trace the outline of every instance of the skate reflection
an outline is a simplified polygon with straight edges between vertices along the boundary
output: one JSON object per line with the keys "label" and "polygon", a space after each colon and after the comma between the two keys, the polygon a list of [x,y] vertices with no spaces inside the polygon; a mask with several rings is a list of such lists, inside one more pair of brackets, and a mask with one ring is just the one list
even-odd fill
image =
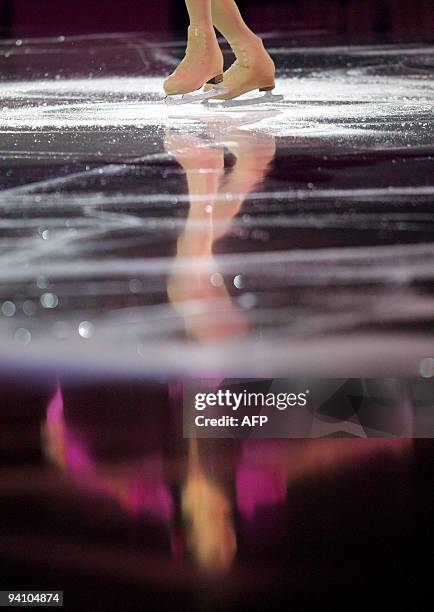
{"label": "skate reflection", "polygon": [[[247,316],[241,302],[231,297],[231,289],[235,290],[232,279],[228,282],[220,268],[214,252],[216,243],[230,232],[233,219],[239,212],[246,198],[264,179],[274,158],[276,149],[274,135],[240,129],[247,124],[265,118],[277,111],[264,111],[243,116],[236,120],[223,115],[218,119],[214,118],[206,124],[206,137],[186,135],[171,131],[166,133],[165,148],[183,169],[186,175],[190,204],[185,227],[178,240],[176,255],[167,287],[168,299],[182,317],[187,335],[201,343],[206,343],[244,335],[248,328]],[[233,168],[225,173],[225,150],[231,154],[235,160]]]}

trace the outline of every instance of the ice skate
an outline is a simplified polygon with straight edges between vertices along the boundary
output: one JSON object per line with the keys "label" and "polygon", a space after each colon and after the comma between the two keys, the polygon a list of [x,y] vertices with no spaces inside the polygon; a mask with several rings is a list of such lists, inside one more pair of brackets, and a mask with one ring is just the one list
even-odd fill
{"label": "ice skate", "polygon": [[207,102],[211,100],[220,95],[228,93],[229,91],[228,89],[217,85],[212,87],[208,91],[199,90],[191,93],[187,93],[179,95],[170,95],[166,96],[165,101],[166,105],[170,106],[174,106],[197,102]]}
{"label": "ice skate", "polygon": [[[281,100],[283,96],[275,96],[271,93],[275,87],[275,67],[273,61],[265,49],[261,39],[256,36],[253,36],[241,42],[230,42],[231,47],[235,54],[236,60],[228,70],[224,73],[221,85],[229,90],[228,92],[214,97],[217,100],[231,100],[251,91],[259,90],[259,92],[265,92],[265,96],[259,96],[260,101],[274,101]],[[210,86],[206,85],[204,90],[209,92]]]}
{"label": "ice skate", "polygon": [[[223,79],[223,57],[213,29],[205,27],[191,25],[188,29],[188,41],[185,56],[174,72],[165,80],[163,85],[166,95],[166,104],[180,104],[207,99],[216,95],[226,94],[226,89],[219,86]],[[206,83],[209,89],[205,92],[198,91]]]}

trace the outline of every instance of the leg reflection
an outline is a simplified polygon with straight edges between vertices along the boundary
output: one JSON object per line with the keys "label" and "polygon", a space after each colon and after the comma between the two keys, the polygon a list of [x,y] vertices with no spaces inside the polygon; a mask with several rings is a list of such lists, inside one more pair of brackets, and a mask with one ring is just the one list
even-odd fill
{"label": "leg reflection", "polygon": [[196,439],[191,439],[189,443],[189,460],[187,478],[182,493],[182,506],[183,516],[187,526],[187,539],[189,547],[202,568],[214,571],[223,571],[231,565],[236,553],[236,538],[232,520],[232,512],[231,505],[222,487],[208,477],[200,462],[198,443]]}
{"label": "leg reflection", "polygon": [[[203,140],[195,136],[185,136],[168,132],[165,142],[166,151],[172,154],[185,172],[190,200],[190,205],[186,224],[177,244],[177,252],[167,288],[169,300],[183,318],[187,334],[200,343],[222,340],[246,333],[248,326],[245,312],[231,297],[213,252],[215,242],[230,232],[232,222],[247,196],[263,179],[275,154],[275,140],[273,136],[244,132],[236,128],[224,134],[223,141]],[[224,178],[224,151],[225,147],[235,156],[235,164],[231,172]]]}

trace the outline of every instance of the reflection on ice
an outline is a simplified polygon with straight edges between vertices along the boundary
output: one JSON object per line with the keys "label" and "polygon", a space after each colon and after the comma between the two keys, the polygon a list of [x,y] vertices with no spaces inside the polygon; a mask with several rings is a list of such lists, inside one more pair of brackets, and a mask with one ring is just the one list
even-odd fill
{"label": "reflection on ice", "polygon": [[160,78],[182,50],[182,45],[144,41],[136,36],[24,42],[19,48],[4,40],[0,46],[2,106],[0,112],[2,187],[0,194],[0,328],[2,356],[68,360],[160,372],[199,373],[226,369],[256,375],[299,370],[308,364],[312,371],[346,374],[339,368],[371,369],[374,375],[416,373],[420,359],[432,354],[433,270],[432,47],[425,45],[382,45],[315,47],[303,48],[271,36],[270,45],[279,69],[277,90],[285,99],[279,103],[216,108],[200,104],[170,109],[164,105]]}
{"label": "reflection on ice", "polygon": [[232,300],[213,253],[214,244],[230,231],[232,220],[239,211],[248,193],[263,181],[267,169],[275,154],[275,139],[271,136],[256,134],[247,135],[234,126],[229,132],[222,123],[221,128],[227,149],[235,157],[235,164],[228,175],[224,176],[224,147],[222,143],[179,134],[166,133],[165,150],[172,154],[185,171],[190,201],[190,206],[184,229],[178,240],[176,255],[167,288],[169,300],[184,319],[186,331],[200,342],[214,341],[246,334],[247,320],[242,307],[249,300],[249,294],[244,294],[238,299]]}

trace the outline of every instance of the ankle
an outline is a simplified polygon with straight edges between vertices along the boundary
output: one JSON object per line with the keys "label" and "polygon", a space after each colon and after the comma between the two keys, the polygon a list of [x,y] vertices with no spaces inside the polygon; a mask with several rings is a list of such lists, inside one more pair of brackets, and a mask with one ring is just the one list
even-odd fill
{"label": "ankle", "polygon": [[248,69],[255,60],[255,58],[264,56],[262,55],[267,53],[261,39],[254,34],[247,37],[239,37],[235,40],[229,43],[239,63]]}
{"label": "ankle", "polygon": [[238,35],[231,40],[228,41],[231,46],[245,47],[249,49],[254,48],[263,47],[262,39],[255,34],[249,29],[246,26],[246,30],[238,33]]}

